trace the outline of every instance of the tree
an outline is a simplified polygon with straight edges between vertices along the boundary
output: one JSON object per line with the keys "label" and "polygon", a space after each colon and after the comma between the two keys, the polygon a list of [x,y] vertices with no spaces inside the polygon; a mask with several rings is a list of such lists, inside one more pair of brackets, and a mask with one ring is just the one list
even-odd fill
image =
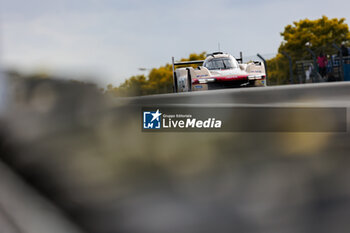
{"label": "tree", "polygon": [[[332,45],[333,42],[339,45],[342,43],[349,43],[350,39],[350,34],[348,25],[345,22],[345,18],[338,19],[336,18],[330,19],[323,15],[322,18],[314,20],[304,19],[299,21],[295,21],[292,25],[287,25],[281,35],[284,38],[278,50],[279,53],[283,51],[288,53],[292,57],[293,61],[307,59],[311,59],[311,55],[306,51],[306,44],[309,44],[310,48],[317,54],[321,52],[328,54],[336,54],[337,52]],[[276,57],[268,61],[268,67],[270,74],[270,84],[280,84],[287,83],[288,75],[288,60],[283,56],[279,54]]]}
{"label": "tree", "polygon": [[114,96],[138,96],[143,95],[147,92],[145,92],[146,78],[144,75],[136,75],[138,76],[133,76],[125,81],[125,82],[118,87],[112,87],[114,86],[110,83],[107,87],[106,93],[110,94]]}
{"label": "tree", "polygon": [[287,84],[288,80],[289,70],[289,66],[288,62],[285,57],[281,54],[277,54],[276,57],[271,59],[267,61],[268,75],[268,85],[274,85]]}

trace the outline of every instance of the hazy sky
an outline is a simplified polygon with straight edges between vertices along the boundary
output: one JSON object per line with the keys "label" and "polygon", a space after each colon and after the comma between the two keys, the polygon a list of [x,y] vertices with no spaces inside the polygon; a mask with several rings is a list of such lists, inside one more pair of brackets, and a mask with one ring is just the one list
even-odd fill
{"label": "hazy sky", "polygon": [[2,0],[0,7],[0,30],[1,60],[5,67],[15,67],[29,71],[42,70],[62,74],[70,74],[74,76],[95,77],[102,86],[109,83],[117,85],[132,75],[143,74],[137,69],[141,67],[147,68],[158,67],[167,63],[171,62],[171,56],[178,58],[185,57],[194,52],[199,53],[203,51],[212,52],[217,50],[219,41],[223,51],[228,52],[237,57],[241,50],[245,55],[266,54],[276,53],[282,39],[279,33],[283,30],[286,25],[298,20],[306,18],[315,19],[325,15],[329,17],[346,17],[348,25],[350,18],[350,0],[298,0],[288,1],[266,0],[262,1],[256,0],[245,1],[227,0],[179,0],[175,1],[161,0],[136,1],[98,0]]}

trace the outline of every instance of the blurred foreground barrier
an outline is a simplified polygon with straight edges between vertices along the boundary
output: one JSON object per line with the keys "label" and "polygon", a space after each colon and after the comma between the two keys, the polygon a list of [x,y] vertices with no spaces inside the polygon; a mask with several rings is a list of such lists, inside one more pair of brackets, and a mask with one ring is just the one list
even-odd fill
{"label": "blurred foreground barrier", "polygon": [[[81,231],[95,233],[129,232],[138,233],[162,233],[263,232],[348,232],[350,211],[350,155],[349,132],[296,133],[253,132],[215,133],[206,132],[188,133],[142,133],[142,107],[181,106],[258,106],[339,107],[348,108],[350,101],[350,84],[344,83],[224,90],[122,99],[113,99],[106,97],[91,87],[55,81],[37,81],[18,81],[10,84],[9,108],[1,117],[1,160],[45,198],[62,211],[65,218],[78,226]],[[253,114],[237,120],[241,124],[270,120],[277,116],[272,115],[270,119],[257,119]]]}
{"label": "blurred foreground barrier", "polygon": [[310,103],[312,105],[322,104],[324,107],[327,103],[331,103],[330,107],[341,102],[348,101],[350,97],[349,95],[350,83],[346,82],[340,82],[336,83],[324,83],[296,85],[272,86],[260,88],[251,88],[227,89],[211,91],[188,93],[184,93],[157,95],[131,98],[125,98],[125,103],[147,105],[158,105],[162,104],[167,105],[171,104],[178,105],[192,104],[211,105],[215,106],[220,105],[239,105],[241,104],[246,106],[255,105],[263,105],[280,104],[280,106],[285,106],[289,104],[297,104],[297,105]]}
{"label": "blurred foreground barrier", "polygon": [[0,228],[2,233],[36,233],[41,232],[64,233],[79,233],[80,231],[66,219],[62,213],[30,187],[27,185],[5,165],[1,161],[0,166],[0,185],[1,189],[0,194]]}

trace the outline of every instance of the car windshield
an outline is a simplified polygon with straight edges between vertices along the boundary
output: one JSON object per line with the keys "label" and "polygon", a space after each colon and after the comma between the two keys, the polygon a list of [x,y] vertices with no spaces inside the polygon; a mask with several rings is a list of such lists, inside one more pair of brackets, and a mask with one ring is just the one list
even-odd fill
{"label": "car windshield", "polygon": [[237,66],[234,62],[233,59],[229,58],[215,58],[213,59],[208,61],[204,64],[204,68],[205,67],[210,70],[215,70],[230,69],[237,68]]}

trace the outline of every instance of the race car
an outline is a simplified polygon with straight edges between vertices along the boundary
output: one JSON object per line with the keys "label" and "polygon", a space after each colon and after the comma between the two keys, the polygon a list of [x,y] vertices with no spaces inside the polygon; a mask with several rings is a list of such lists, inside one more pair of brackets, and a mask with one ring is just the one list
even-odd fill
{"label": "race car", "polygon": [[[182,92],[197,91],[238,87],[249,87],[266,86],[266,73],[264,63],[258,61],[254,61],[244,64],[243,62],[242,55],[238,60],[228,53],[218,52],[208,54],[205,60],[178,62],[174,62],[174,58],[172,58],[173,72],[173,80],[174,92]],[[178,68],[175,70],[176,66],[195,65],[195,64],[199,65],[196,69],[191,66]]]}

